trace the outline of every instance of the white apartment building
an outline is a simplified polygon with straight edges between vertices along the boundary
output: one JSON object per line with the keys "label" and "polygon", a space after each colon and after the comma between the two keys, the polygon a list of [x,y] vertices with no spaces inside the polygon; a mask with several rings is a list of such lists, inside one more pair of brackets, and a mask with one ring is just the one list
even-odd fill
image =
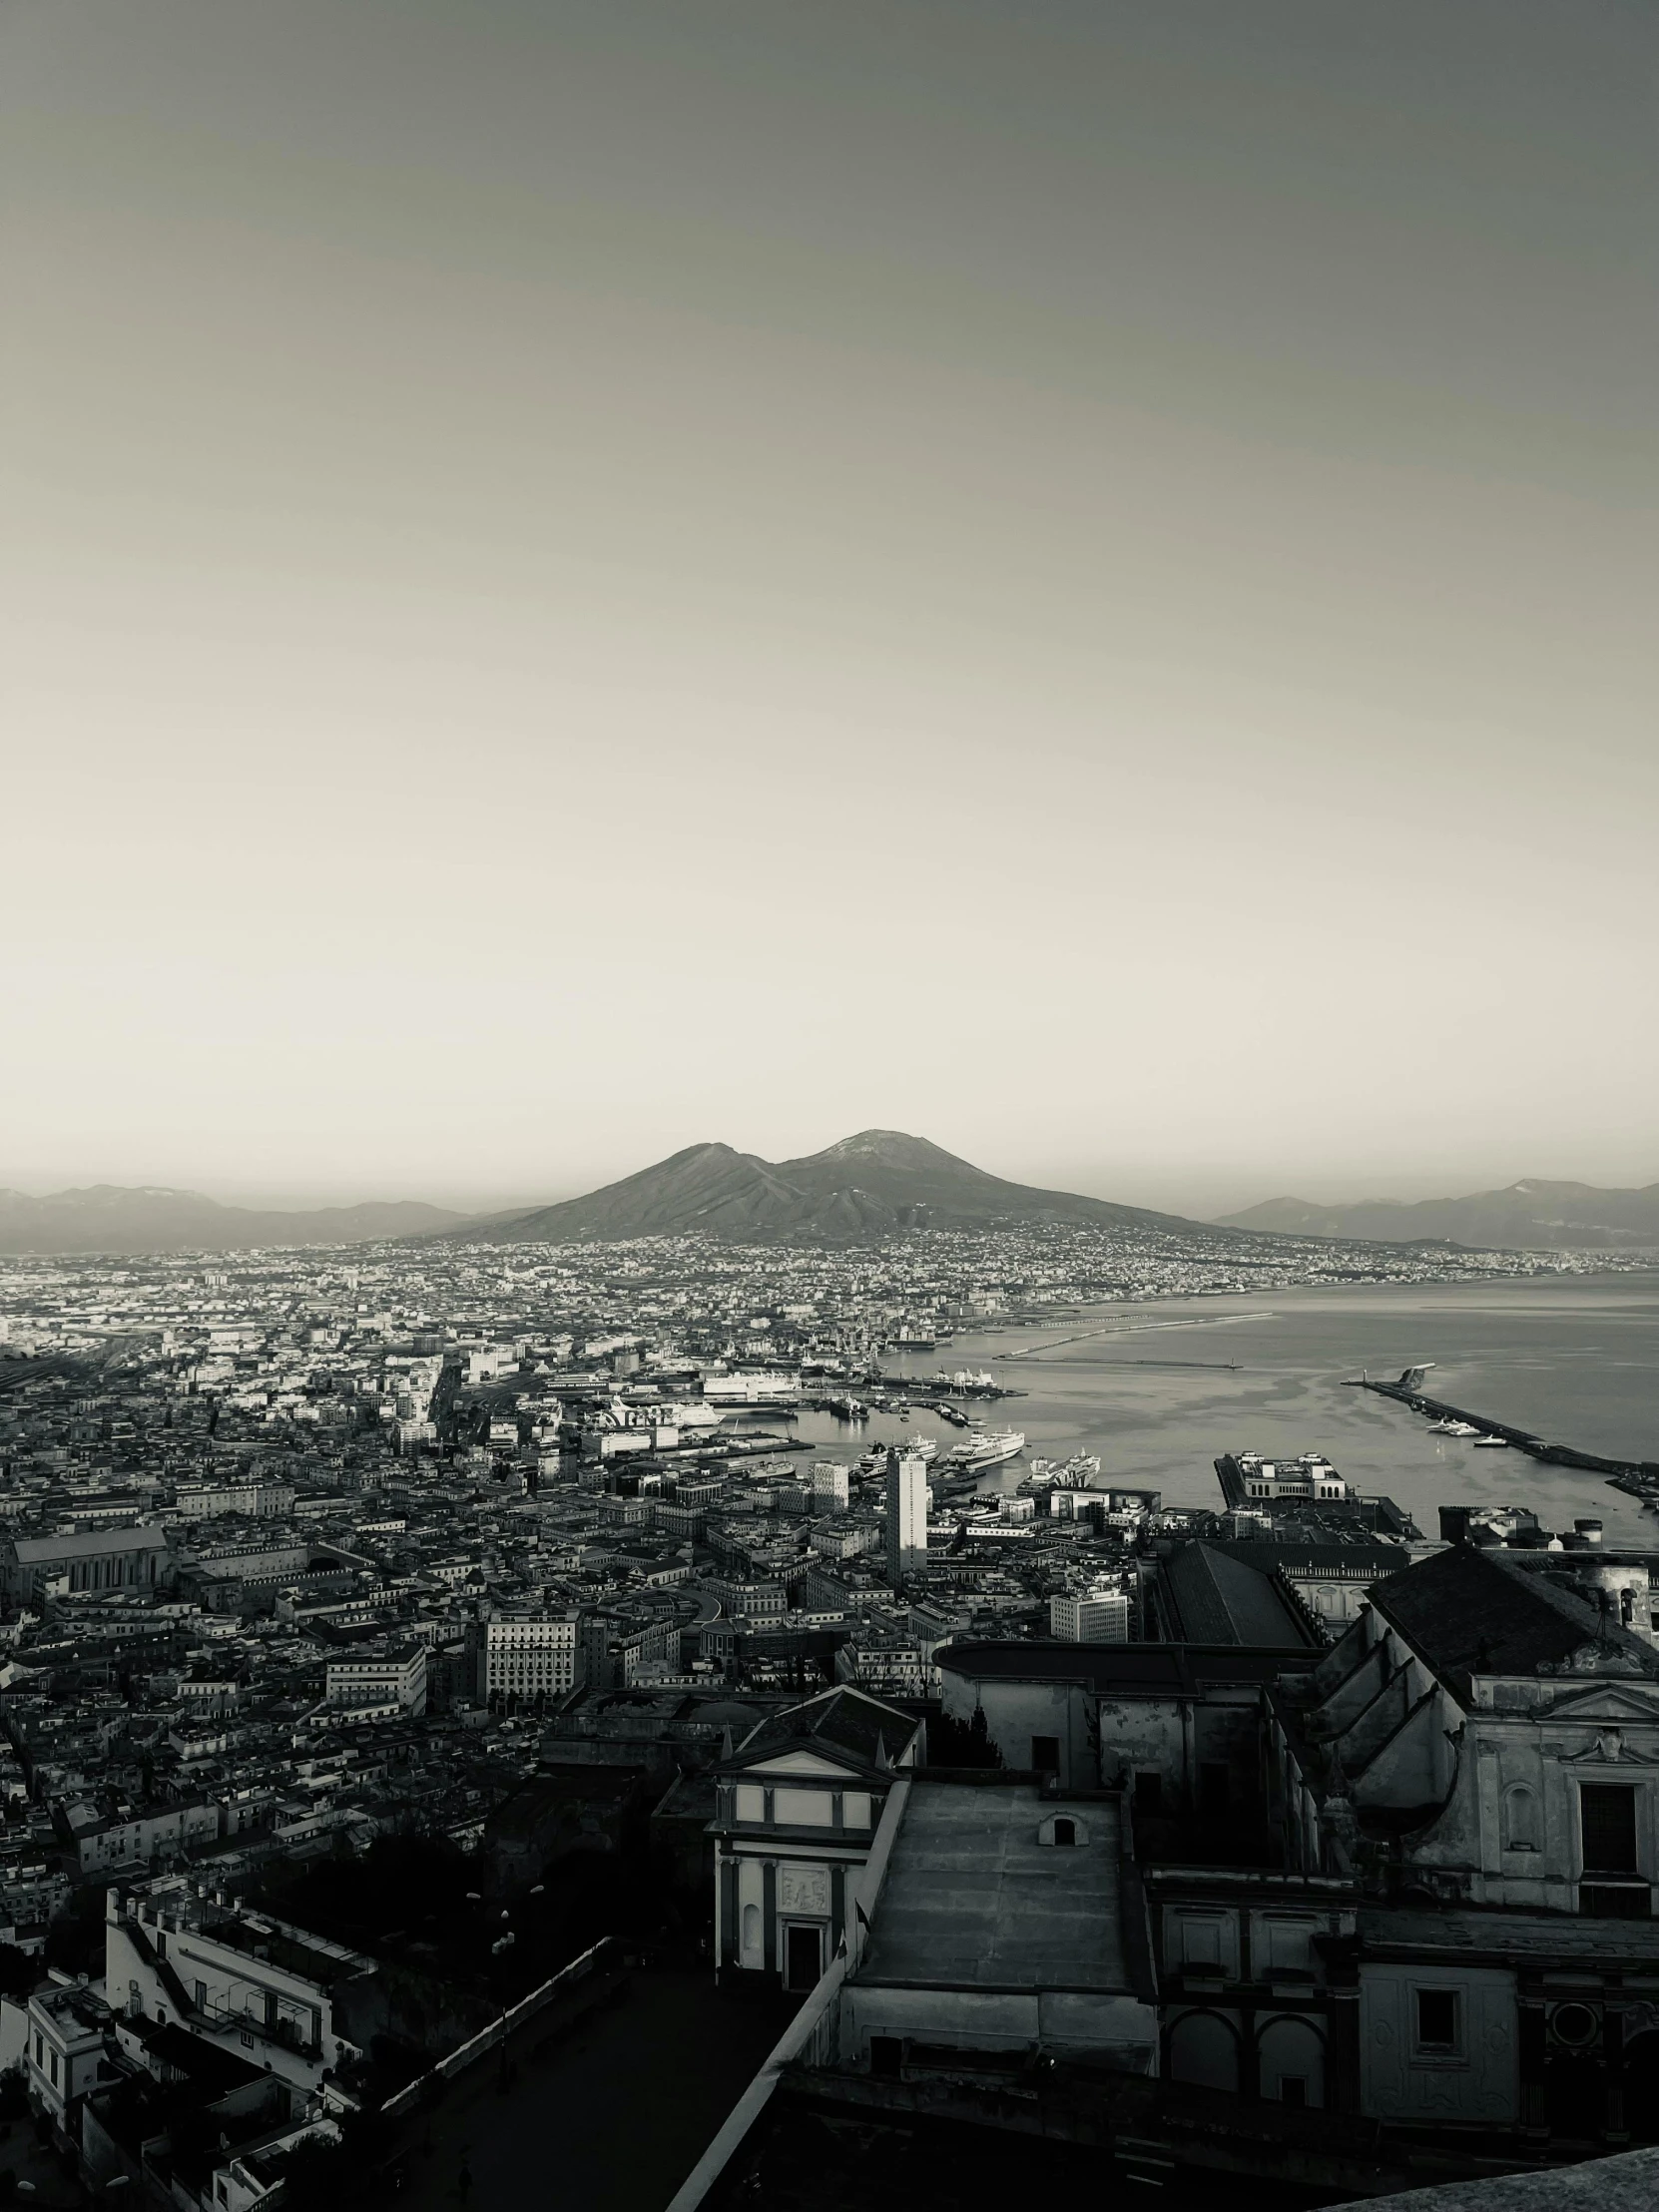
{"label": "white apartment building", "polygon": [[354,1996],[373,1985],[374,1960],[244,1906],[205,1898],[183,1879],[156,1881],[129,1895],[114,1887],[107,1893],[106,1988],[111,2006],[129,2017],[176,2023],[247,2061],[307,2089],[360,2047],[347,2022]]}
{"label": "white apartment building", "polygon": [[822,1461],[815,1463],[812,1482],[813,1508],[816,1513],[838,1513],[848,1510],[850,1499],[850,1469],[845,1465]]}
{"label": "white apartment building", "polygon": [[196,1519],[209,1519],[229,1515],[256,1517],[280,1517],[292,1511],[296,1493],[291,1483],[261,1479],[244,1483],[200,1484],[179,1484],[176,1494],[176,1513]]}
{"label": "white apartment building", "polygon": [[327,1663],[325,1681],[325,1704],[338,1707],[377,1707],[395,1703],[412,1716],[425,1714],[427,1693],[427,1646],[409,1643],[384,1652],[358,1652]]}
{"label": "white apartment building", "polygon": [[1060,1640],[1082,1643],[1119,1643],[1129,1641],[1130,1599],[1121,1592],[1064,1593],[1051,1597],[1049,1603],[1050,1635]]}
{"label": "white apartment building", "polygon": [[578,1666],[578,1621],[574,1614],[541,1618],[509,1617],[493,1619],[486,1624],[484,1647],[484,1695],[529,1697],[562,1695],[576,1685]]}

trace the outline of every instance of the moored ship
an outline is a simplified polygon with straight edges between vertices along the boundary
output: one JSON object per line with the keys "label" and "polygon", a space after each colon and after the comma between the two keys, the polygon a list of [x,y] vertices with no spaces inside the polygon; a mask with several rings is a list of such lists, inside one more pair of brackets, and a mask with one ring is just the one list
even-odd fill
{"label": "moored ship", "polygon": [[979,1472],[1016,1457],[1024,1448],[1026,1439],[1024,1433],[1010,1428],[996,1431],[974,1430],[953,1447],[947,1456],[954,1468]]}

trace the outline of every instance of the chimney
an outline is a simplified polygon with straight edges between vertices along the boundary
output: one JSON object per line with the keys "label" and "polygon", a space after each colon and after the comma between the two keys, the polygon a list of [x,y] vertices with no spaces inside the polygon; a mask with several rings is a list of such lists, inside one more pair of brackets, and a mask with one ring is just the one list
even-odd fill
{"label": "chimney", "polygon": [[1582,1517],[1574,1519],[1574,1529],[1586,1544],[1599,1545],[1603,1542],[1603,1523],[1600,1518],[1590,1517]]}

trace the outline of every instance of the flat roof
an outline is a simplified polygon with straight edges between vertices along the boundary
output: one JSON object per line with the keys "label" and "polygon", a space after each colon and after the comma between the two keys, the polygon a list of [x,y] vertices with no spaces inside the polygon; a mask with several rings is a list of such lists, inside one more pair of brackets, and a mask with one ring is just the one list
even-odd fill
{"label": "flat roof", "polygon": [[132,1551],[166,1550],[168,1540],[164,1529],[151,1524],[112,1527],[47,1536],[13,1538],[12,1549],[18,1565],[42,1564],[57,1560],[101,1556]]}
{"label": "flat roof", "polygon": [[[1032,1784],[971,1786],[922,1779],[910,1789],[854,1981],[869,1984],[1132,1992],[1133,1985],[1121,1932],[1119,1807],[1116,1799],[1056,1800]],[[1074,1819],[1087,1840],[1073,1849],[1038,1842],[1039,1824],[1053,1814]]]}

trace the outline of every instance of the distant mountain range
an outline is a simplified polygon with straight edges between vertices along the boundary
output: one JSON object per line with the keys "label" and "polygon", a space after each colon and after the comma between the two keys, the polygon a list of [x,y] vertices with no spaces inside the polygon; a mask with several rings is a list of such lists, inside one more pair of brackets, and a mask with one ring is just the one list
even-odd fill
{"label": "distant mountain range", "polygon": [[1406,1203],[1379,1201],[1324,1207],[1291,1197],[1272,1200],[1223,1219],[1222,1226],[1252,1231],[1395,1243],[1447,1240],[1473,1248],[1526,1250],[1569,1249],[1620,1250],[1659,1247],[1659,1183],[1635,1190],[1601,1189],[1581,1183],[1524,1180],[1501,1190],[1457,1198]]}
{"label": "distant mountain range", "polygon": [[917,1228],[960,1229],[1049,1224],[1129,1228],[1197,1239],[1228,1230],[1386,1243],[1448,1242],[1481,1249],[1659,1249],[1659,1184],[1630,1192],[1533,1181],[1460,1199],[1322,1207],[1292,1197],[1270,1201],[1213,1224],[1002,1180],[916,1136],[870,1129],[805,1158],[773,1163],[719,1143],[699,1144],[581,1198],[479,1218],[410,1200],[289,1212],[227,1206],[185,1189],[99,1185],[37,1198],[0,1188],[0,1255],[134,1255],[355,1244],[390,1238],[432,1238],[500,1244],[598,1242],[701,1231],[745,1242],[855,1240]]}
{"label": "distant mountain range", "polygon": [[63,1256],[99,1254],[137,1256],[200,1251],[222,1252],[253,1247],[348,1244],[441,1230],[466,1218],[459,1213],[416,1202],[390,1202],[292,1212],[226,1207],[196,1192],[166,1188],[99,1185],[36,1197],[0,1188],[0,1254]]}
{"label": "distant mountain range", "polygon": [[916,1136],[870,1129],[805,1158],[775,1164],[720,1143],[701,1143],[584,1197],[463,1225],[445,1233],[456,1239],[502,1243],[604,1241],[705,1231],[739,1241],[856,1238],[913,1228],[970,1229],[999,1224],[1051,1223],[1145,1228],[1193,1237],[1214,1232],[1190,1220],[1004,1181]]}

